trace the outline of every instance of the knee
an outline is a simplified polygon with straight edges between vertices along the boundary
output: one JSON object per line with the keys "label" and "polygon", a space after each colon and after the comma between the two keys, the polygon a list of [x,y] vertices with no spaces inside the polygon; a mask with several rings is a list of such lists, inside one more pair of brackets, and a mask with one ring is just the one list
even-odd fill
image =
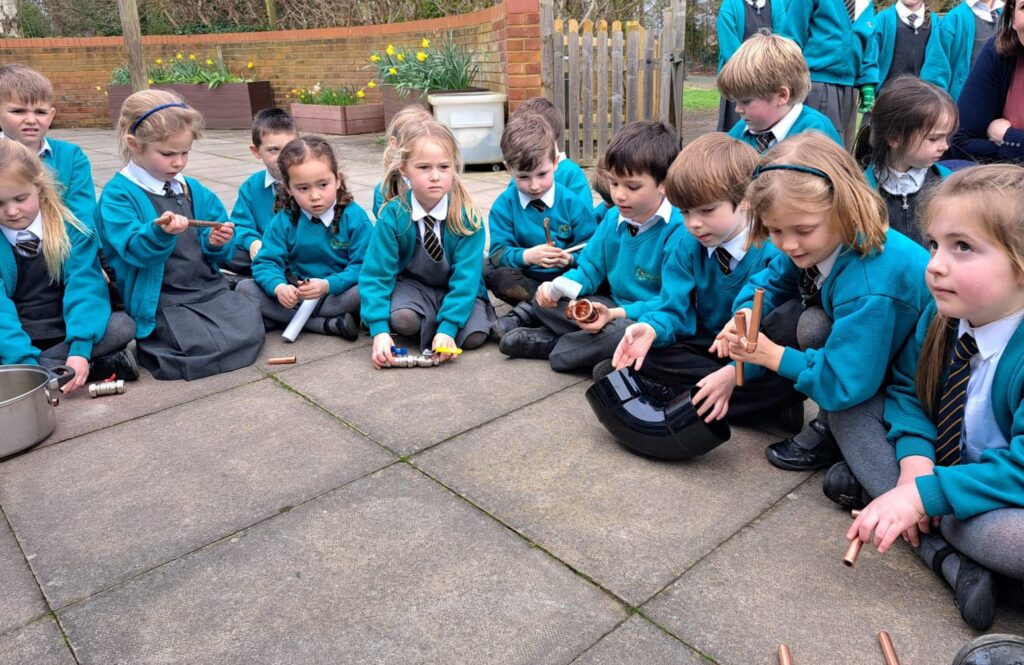
{"label": "knee", "polygon": [[801,349],[816,349],[824,346],[831,331],[832,325],[832,320],[821,307],[810,307],[801,314],[797,323],[796,335],[798,343]]}
{"label": "knee", "polygon": [[256,283],[254,279],[245,279],[238,283],[235,289],[236,292],[241,293],[253,300],[259,301],[262,288]]}
{"label": "knee", "polygon": [[487,334],[483,332],[474,332],[467,336],[465,340],[462,341],[461,347],[465,350],[470,350],[478,348],[484,344],[487,338]]}
{"label": "knee", "polygon": [[415,311],[408,309],[400,309],[392,312],[390,318],[390,325],[393,332],[400,335],[407,336],[411,336],[417,334],[421,327],[421,318]]}

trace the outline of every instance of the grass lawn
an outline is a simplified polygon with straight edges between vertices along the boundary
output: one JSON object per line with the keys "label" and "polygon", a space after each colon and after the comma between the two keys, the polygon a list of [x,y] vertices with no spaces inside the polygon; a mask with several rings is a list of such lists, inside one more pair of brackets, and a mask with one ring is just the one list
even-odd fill
{"label": "grass lawn", "polygon": [[718,110],[720,101],[719,93],[717,89],[713,88],[690,86],[685,86],[683,98],[685,112],[694,112]]}

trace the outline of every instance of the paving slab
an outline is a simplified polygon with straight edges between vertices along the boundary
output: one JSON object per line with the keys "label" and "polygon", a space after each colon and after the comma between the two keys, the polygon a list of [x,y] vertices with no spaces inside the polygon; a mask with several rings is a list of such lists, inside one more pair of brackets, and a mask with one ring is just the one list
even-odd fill
{"label": "paving slab", "polygon": [[807,475],[776,470],[765,461],[762,450],[766,434],[735,428],[731,440],[704,456],[687,462],[668,463],[635,456],[621,445],[597,422],[585,400],[586,382],[536,403],[415,457],[415,464],[634,606],[640,605],[805,479]]}
{"label": "paving slab", "polygon": [[391,463],[393,457],[300,397],[268,380],[222,393],[23,456],[0,466],[0,501],[52,606],[57,608],[259,521]]}
{"label": "paving slab", "polygon": [[482,424],[582,380],[579,376],[554,373],[546,362],[517,361],[501,355],[493,343],[466,353],[454,361],[438,367],[376,370],[372,367],[369,349],[337,356],[277,373],[278,377],[299,392],[309,397],[385,446],[402,454],[409,454]]}
{"label": "paving slab", "polygon": [[[773,662],[778,642],[789,644],[796,663],[882,663],[876,636],[882,630],[889,630],[902,663],[937,665],[949,663],[962,644],[976,636],[960,618],[948,586],[924,566],[912,548],[901,543],[882,556],[866,546],[853,569],[840,563],[847,546],[843,536],[851,521],[847,513],[831,505],[821,493],[818,475],[711,554],[643,608],[645,613],[679,638],[722,663]],[[1024,634],[1024,615],[1020,611],[1002,610],[992,631]]]}
{"label": "paving slab", "polygon": [[263,375],[253,367],[249,366],[230,372],[192,381],[158,381],[143,368],[139,381],[126,383],[125,393],[91,399],[85,387],[68,396],[61,396],[61,402],[57,409],[57,428],[51,436],[32,450],[36,450],[174,406],[200,399],[226,390],[262,379]]}
{"label": "paving slab", "polygon": [[[265,372],[275,373],[301,365],[305,365],[321,359],[349,353],[365,354],[368,359],[372,340],[364,331],[357,340],[351,342],[338,337],[312,333],[302,333],[294,343],[288,343],[281,336],[282,329],[268,332],[266,342],[256,362],[256,366]],[[268,365],[268,358],[294,356],[297,363],[290,365]]]}
{"label": "paving slab", "polygon": [[61,619],[81,663],[404,663],[566,663],[626,618],[625,610],[612,598],[406,465],[399,464],[338,490],[60,612]]}
{"label": "paving slab", "polygon": [[0,665],[75,665],[76,662],[63,638],[55,621],[48,617],[35,622],[16,632],[0,636]]}
{"label": "paving slab", "polygon": [[708,665],[709,661],[689,648],[678,640],[640,616],[634,615],[573,661],[571,665]]}
{"label": "paving slab", "polygon": [[38,586],[26,562],[23,554],[6,520],[0,514],[0,572],[3,591],[0,595],[0,635],[27,624],[33,619],[45,614],[49,609],[46,605]]}

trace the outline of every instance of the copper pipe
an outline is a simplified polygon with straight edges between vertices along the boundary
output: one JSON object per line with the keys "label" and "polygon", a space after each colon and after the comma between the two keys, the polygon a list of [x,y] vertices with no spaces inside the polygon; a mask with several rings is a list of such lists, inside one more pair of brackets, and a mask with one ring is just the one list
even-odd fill
{"label": "copper pipe", "polygon": [[855,538],[850,544],[843,558],[844,565],[848,567],[853,567],[860,553],[863,543],[859,538]]}
{"label": "copper pipe", "polygon": [[855,519],[860,515],[861,511],[855,509],[850,511],[850,514],[851,518]]}
{"label": "copper pipe", "polygon": [[590,323],[594,321],[598,318],[598,313],[592,302],[586,299],[580,299],[578,300],[571,300],[566,307],[565,313],[567,320],[574,320],[580,323]]}
{"label": "copper pipe", "polygon": [[885,665],[900,665],[900,663],[890,636],[888,632],[883,630],[879,633],[878,637],[885,661]]}
{"label": "copper pipe", "polygon": [[746,352],[751,353],[756,350],[762,316],[765,291],[764,288],[758,287],[754,292],[753,306],[750,323],[747,336],[748,340],[746,347]]}
{"label": "copper pipe", "polygon": [[554,246],[554,242],[551,235],[550,228],[550,218],[546,217],[543,220],[543,226],[545,234],[546,240],[546,244],[550,246]]}
{"label": "copper pipe", "polygon": [[793,665],[793,661],[792,654],[788,646],[784,644],[778,644],[778,657],[779,665]]}
{"label": "copper pipe", "polygon": [[295,364],[297,360],[296,356],[288,356],[286,357],[275,357],[269,358],[267,362],[270,365],[274,365]]}
{"label": "copper pipe", "polygon": [[[746,314],[741,311],[736,313],[734,319],[737,335],[743,338],[747,332]],[[741,361],[736,361],[736,382],[737,386],[744,386],[744,363]]]}
{"label": "copper pipe", "polygon": [[[198,220],[188,220],[188,227],[213,228],[219,228],[225,223],[221,222]],[[160,218],[154,221],[154,223],[159,226],[165,226],[169,221]]]}

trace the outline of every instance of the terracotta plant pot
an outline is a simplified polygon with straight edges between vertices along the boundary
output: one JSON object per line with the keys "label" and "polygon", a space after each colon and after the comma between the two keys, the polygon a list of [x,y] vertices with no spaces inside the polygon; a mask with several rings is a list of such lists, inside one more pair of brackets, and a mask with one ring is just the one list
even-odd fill
{"label": "terracotta plant pot", "polygon": [[292,103],[291,112],[300,131],[331,134],[350,135],[383,132],[385,127],[384,118],[384,107],[383,103],[369,104],[359,104],[351,106],[336,106]]}
{"label": "terracotta plant pot", "polygon": [[[188,104],[200,112],[204,117],[206,127],[210,129],[250,129],[253,116],[260,110],[274,106],[272,89],[269,81],[255,81],[246,83],[226,83],[211,89],[205,84],[156,84],[153,88],[173,91],[183,97]],[[108,111],[113,122],[116,123],[122,103],[132,92],[131,86],[123,85],[108,85]]]}

